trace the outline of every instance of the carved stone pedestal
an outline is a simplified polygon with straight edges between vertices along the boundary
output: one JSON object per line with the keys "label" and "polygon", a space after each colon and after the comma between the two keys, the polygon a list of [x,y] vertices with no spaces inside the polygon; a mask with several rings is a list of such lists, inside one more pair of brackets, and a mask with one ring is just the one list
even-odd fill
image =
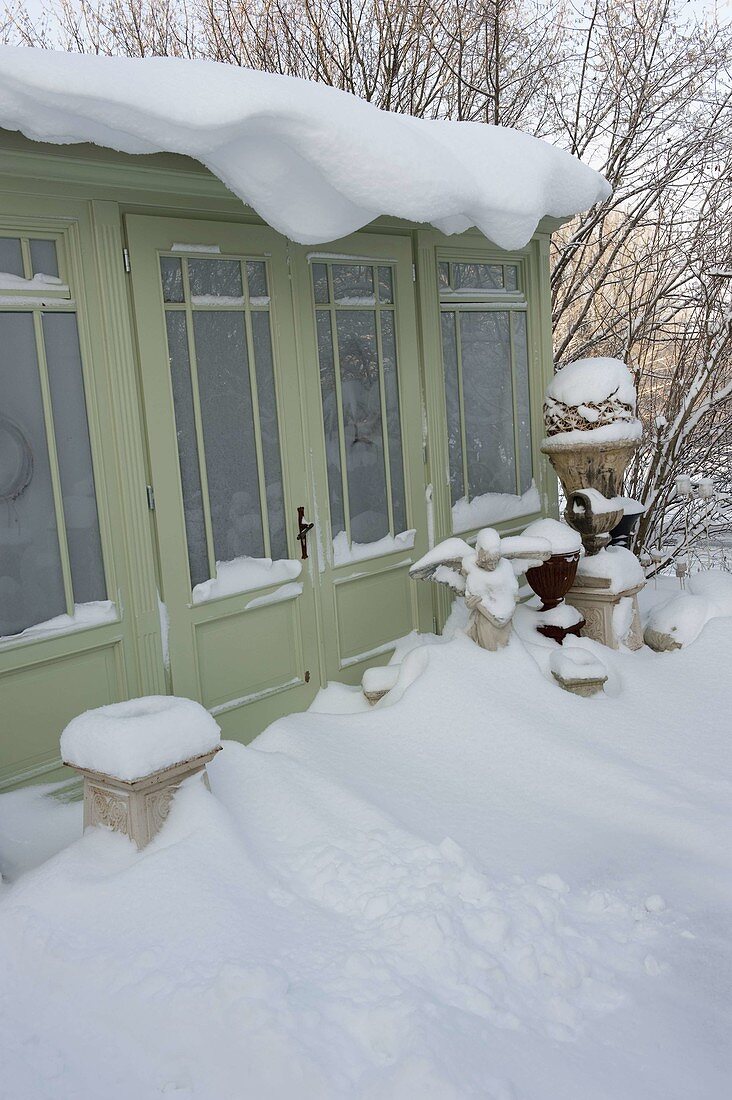
{"label": "carved stone pedestal", "polygon": [[112,776],[76,767],[84,779],[84,828],[90,825],[102,825],[124,834],[134,841],[139,849],[144,848],[158,832],[167,816],[175,793],[182,781],[204,771],[204,783],[208,786],[205,768],[221,746],[205,754],[183,761],[133,781],[123,781]]}
{"label": "carved stone pedestal", "polygon": [[621,644],[632,650],[637,650],[643,647],[643,636],[637,599],[637,594],[643,587],[642,583],[619,593],[610,592],[611,582],[606,578],[578,575],[565,600],[579,611],[586,621],[581,634],[616,650]]}

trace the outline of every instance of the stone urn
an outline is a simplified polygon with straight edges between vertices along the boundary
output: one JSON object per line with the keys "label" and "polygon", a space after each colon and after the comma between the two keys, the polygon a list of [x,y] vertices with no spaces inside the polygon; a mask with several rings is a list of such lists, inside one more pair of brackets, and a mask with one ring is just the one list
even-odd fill
{"label": "stone urn", "polygon": [[577,551],[571,554],[554,554],[540,565],[527,569],[525,575],[527,581],[542,603],[542,611],[550,610],[558,606],[564,598],[575,580],[580,553]]}
{"label": "stone urn", "polygon": [[586,553],[591,556],[610,544],[612,531],[623,517],[622,505],[617,502],[618,498],[606,499],[596,488],[576,489],[568,495],[567,504],[564,514],[566,520],[581,536]]}

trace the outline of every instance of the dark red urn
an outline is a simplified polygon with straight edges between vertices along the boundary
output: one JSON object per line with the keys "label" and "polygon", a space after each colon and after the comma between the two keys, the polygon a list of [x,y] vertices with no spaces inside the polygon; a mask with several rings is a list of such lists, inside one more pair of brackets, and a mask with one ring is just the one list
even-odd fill
{"label": "dark red urn", "polygon": [[557,607],[571,587],[575,579],[580,555],[579,550],[571,554],[554,554],[547,560],[540,565],[527,570],[525,575],[530,586],[542,602],[542,611],[546,611]]}

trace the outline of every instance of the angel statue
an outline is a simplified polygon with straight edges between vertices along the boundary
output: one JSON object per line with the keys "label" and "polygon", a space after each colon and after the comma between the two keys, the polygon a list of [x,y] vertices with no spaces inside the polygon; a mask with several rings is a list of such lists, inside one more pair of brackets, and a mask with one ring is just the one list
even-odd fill
{"label": "angel statue", "polygon": [[481,648],[494,651],[508,644],[518,591],[517,576],[548,559],[552,552],[550,543],[541,537],[513,536],[502,538],[494,528],[485,528],[478,533],[474,550],[464,539],[456,537],[445,539],[410,567],[410,576],[415,579],[432,580],[446,585],[464,598],[471,613],[468,634]]}

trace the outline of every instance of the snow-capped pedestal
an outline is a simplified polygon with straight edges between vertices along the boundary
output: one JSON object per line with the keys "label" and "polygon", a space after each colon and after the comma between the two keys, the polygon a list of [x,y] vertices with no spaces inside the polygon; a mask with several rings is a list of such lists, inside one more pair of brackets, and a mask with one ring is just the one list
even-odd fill
{"label": "snow-capped pedestal", "polygon": [[643,634],[638,606],[637,595],[645,583],[645,576],[639,561],[632,552],[622,547],[613,546],[580,560],[575,581],[565,600],[578,610],[585,620],[582,634],[614,649],[624,646],[633,651],[643,647]]}
{"label": "snow-capped pedestal", "polygon": [[151,696],[108,705],[84,713],[71,721],[62,733],[60,743],[63,762],[81,773],[84,780],[84,826],[102,825],[128,836],[141,850],[156,835],[166,818],[176,791],[184,780],[201,773],[206,784],[205,766],[221,748],[219,726],[205,708],[193,700],[171,696]]}
{"label": "snow-capped pedestal", "polygon": [[589,697],[601,692],[607,679],[607,672],[601,661],[588,651],[577,646],[573,646],[552,652],[550,666],[553,677],[563,689],[583,697]]}
{"label": "snow-capped pedestal", "polygon": [[[630,370],[620,360],[608,358],[589,358],[568,364],[553,377],[545,392],[544,415],[546,436],[541,449],[547,455],[561,482],[567,499],[566,521],[581,533],[586,551],[590,556],[610,542],[609,532],[622,520],[623,510],[619,500],[622,493],[625,470],[640,441],[643,426],[636,416],[636,390]],[[589,498],[576,495],[593,491]]]}

